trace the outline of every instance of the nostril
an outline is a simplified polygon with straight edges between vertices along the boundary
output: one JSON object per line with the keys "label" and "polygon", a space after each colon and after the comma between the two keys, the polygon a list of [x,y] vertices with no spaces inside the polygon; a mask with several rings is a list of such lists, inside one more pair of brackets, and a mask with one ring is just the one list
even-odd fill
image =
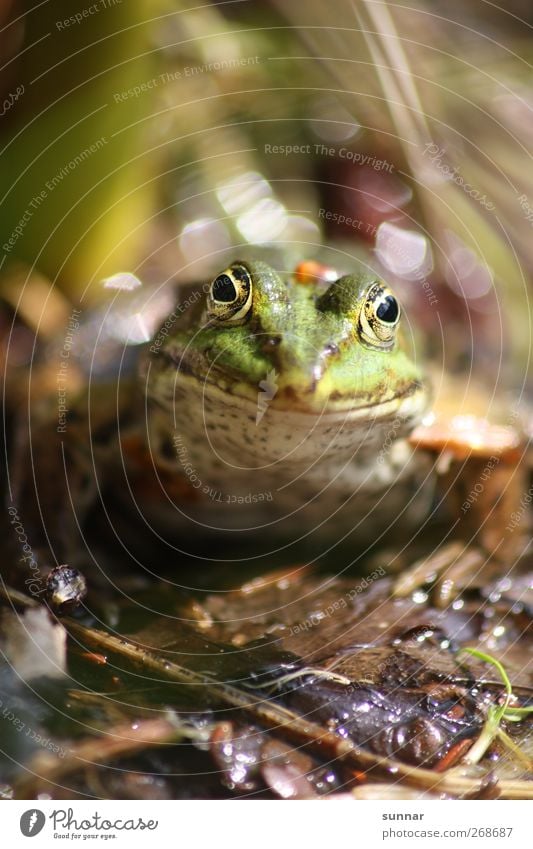
{"label": "nostril", "polygon": [[262,345],[262,350],[266,353],[278,347],[281,341],[281,336],[268,336],[264,341]]}

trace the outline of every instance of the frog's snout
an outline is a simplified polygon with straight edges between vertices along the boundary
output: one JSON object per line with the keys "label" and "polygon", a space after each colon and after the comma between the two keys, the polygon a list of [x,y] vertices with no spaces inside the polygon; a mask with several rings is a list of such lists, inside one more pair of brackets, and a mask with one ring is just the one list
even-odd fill
{"label": "frog's snout", "polygon": [[318,349],[309,339],[297,337],[294,333],[287,332],[271,338],[268,343],[263,349],[271,361],[273,367],[279,376],[281,384],[291,387],[296,394],[307,395],[314,390],[324,375],[332,358],[339,354],[339,349],[336,343],[332,342]]}

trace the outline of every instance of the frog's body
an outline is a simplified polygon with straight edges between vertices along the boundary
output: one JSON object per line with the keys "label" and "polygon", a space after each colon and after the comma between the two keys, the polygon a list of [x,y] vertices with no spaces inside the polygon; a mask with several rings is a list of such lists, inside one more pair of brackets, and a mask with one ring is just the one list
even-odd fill
{"label": "frog's body", "polygon": [[320,531],[339,536],[356,527],[367,541],[384,530],[419,491],[422,471],[405,441],[428,405],[427,383],[407,353],[399,327],[399,304],[384,283],[365,271],[326,284],[321,280],[300,282],[292,275],[281,275],[261,262],[236,263],[216,278],[199,299],[184,298],[192,306],[180,311],[168,334],[155,338],[143,370],[148,407],[149,445],[157,465],[184,479],[190,490],[189,505],[176,505],[174,523],[183,511],[196,527],[243,531],[262,528],[264,537],[296,538]]}
{"label": "frog's body", "polygon": [[[233,552],[245,535],[259,553],[304,537],[313,543],[326,537],[332,542],[352,532],[357,540],[371,543],[390,527],[426,513],[431,500],[424,482],[427,468],[421,455],[415,461],[406,439],[427,409],[429,388],[421,372],[408,354],[400,329],[400,306],[386,284],[364,270],[329,282],[278,273],[262,262],[236,262],[209,283],[183,290],[180,301],[144,353],[140,370],[142,391],[121,379],[118,386],[92,385],[75,400],[70,396],[66,426],[58,429],[54,400],[50,406],[52,420],[43,420],[32,406],[30,428],[33,463],[28,469],[28,443],[23,438],[14,490],[16,503],[33,503],[33,510],[25,509],[33,539],[36,524],[44,531],[57,559],[75,562],[80,549],[79,534],[68,545],[69,528],[83,527],[83,519],[93,503],[102,501],[108,521],[117,535],[127,537],[130,530],[162,538],[182,550],[199,537],[220,537],[220,548]],[[125,501],[134,520],[115,528],[114,509]]]}

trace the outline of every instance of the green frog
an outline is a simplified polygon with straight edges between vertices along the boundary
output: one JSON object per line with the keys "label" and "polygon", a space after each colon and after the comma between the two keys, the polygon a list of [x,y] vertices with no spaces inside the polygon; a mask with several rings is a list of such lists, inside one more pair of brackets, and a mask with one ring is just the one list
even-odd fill
{"label": "green frog", "polygon": [[56,564],[95,556],[92,547],[79,533],[96,504],[103,515],[103,523],[136,563],[142,563],[141,548],[162,542],[172,566],[199,541],[207,543],[211,559],[235,561],[238,548],[246,543],[246,560],[274,558],[321,557],[342,540],[351,545],[357,558],[370,547],[408,538],[430,511],[435,479],[433,454],[416,448],[409,438],[430,406],[430,385],[412,352],[414,347],[402,327],[402,305],[387,283],[363,265],[341,277],[330,268],[311,261],[287,273],[258,260],[236,260],[206,283],[181,287],[179,301],[142,352],[137,377],[120,379],[112,386],[92,383],[74,400],[69,393],[66,420],[56,427],[30,404],[29,440],[19,440],[18,479],[13,482],[13,498],[31,540],[44,537]]}
{"label": "green frog", "polygon": [[304,268],[285,274],[260,261],[235,261],[194,296],[189,295],[151,343],[141,371],[148,405],[148,443],[156,464],[184,483],[189,496],[187,506],[176,508],[205,533],[212,531],[255,532],[263,536],[263,547],[273,538],[297,539],[303,536],[338,537],[354,529],[359,539],[368,542],[391,526],[399,513],[419,513],[420,500],[428,504],[423,462],[413,462],[413,451],[406,440],[427,409],[430,396],[428,381],[410,354],[401,325],[401,303],[386,283],[364,268],[335,280],[331,269],[323,267],[323,273],[309,274]]}

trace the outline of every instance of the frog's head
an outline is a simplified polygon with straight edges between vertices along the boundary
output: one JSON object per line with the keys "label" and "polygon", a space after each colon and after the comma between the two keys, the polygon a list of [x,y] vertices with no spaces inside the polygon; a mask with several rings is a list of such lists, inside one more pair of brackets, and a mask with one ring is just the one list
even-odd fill
{"label": "frog's head", "polygon": [[237,261],[215,277],[203,290],[188,298],[177,310],[170,331],[152,346],[148,395],[161,406],[176,408],[186,389],[196,386],[202,400],[195,402],[207,409],[230,402],[254,425],[264,418],[273,425],[283,420],[290,431],[290,418],[305,417],[308,423],[319,418],[323,427],[341,419],[352,427],[358,421],[367,428],[370,421],[398,422],[396,437],[410,429],[425,409],[427,390],[419,370],[408,354],[400,329],[400,303],[386,284],[366,270],[331,282],[299,282],[294,276],[282,275],[262,262]]}

